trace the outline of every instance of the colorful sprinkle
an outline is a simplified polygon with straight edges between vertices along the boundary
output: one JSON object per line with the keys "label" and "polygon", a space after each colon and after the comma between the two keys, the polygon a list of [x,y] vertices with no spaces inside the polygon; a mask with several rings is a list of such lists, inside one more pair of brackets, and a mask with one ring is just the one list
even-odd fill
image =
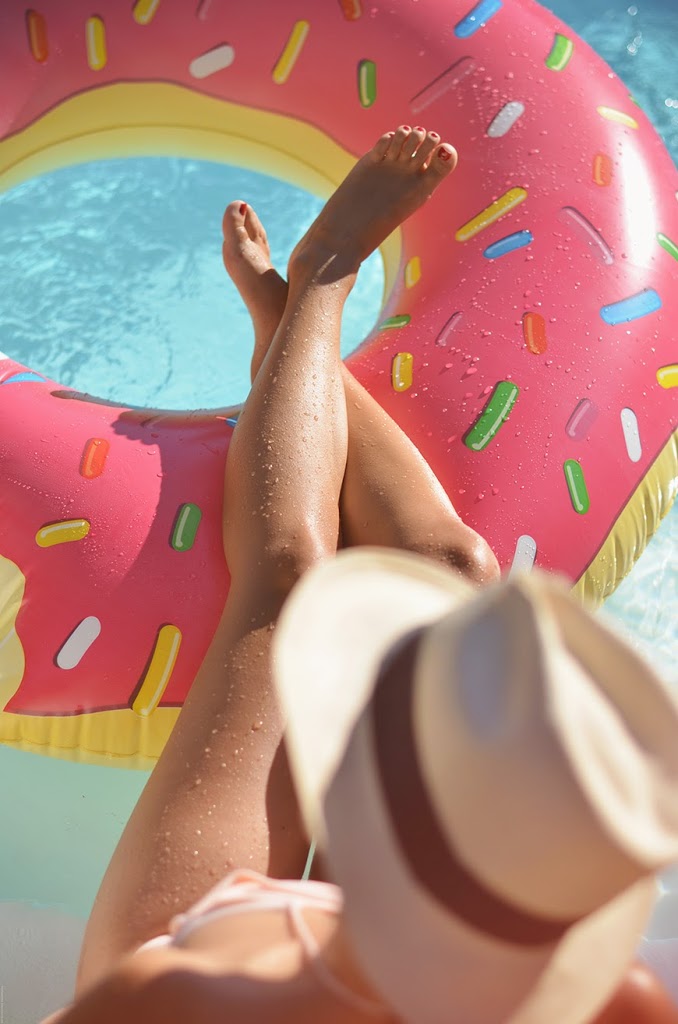
{"label": "colorful sprinkle", "polygon": [[83,519],[76,519],[57,522],[45,525],[36,534],[36,543],[42,548],[47,548],[64,543],[72,542],[81,540],[87,536],[90,530],[90,523]]}
{"label": "colorful sprinkle", "polygon": [[538,313],[532,312],[528,312],[523,315],[522,321],[523,327],[523,334],[528,350],[535,355],[541,355],[546,351],[548,346],[547,342],[546,325],[544,317]]}
{"label": "colorful sprinkle", "polygon": [[160,4],[160,0],[137,0],[133,9],[133,16],[136,22],[141,25],[145,25],[149,24],[155,15]]}
{"label": "colorful sprinkle", "polygon": [[642,455],[642,448],[637,417],[634,411],[629,408],[622,408],[620,415],[621,425],[628,456],[631,461],[635,463],[639,461]]}
{"label": "colorful sprinkle", "polygon": [[95,616],[89,616],[83,620],[79,624],[67,639],[56,655],[56,665],[63,670],[69,670],[74,668],[79,664],[83,657],[101,633],[101,621]]}
{"label": "colorful sprinkle", "polygon": [[32,371],[23,371],[11,375],[1,382],[3,385],[12,383],[35,382],[45,382],[46,378]]}
{"label": "colorful sprinkle", "polygon": [[657,382],[666,389],[678,387],[678,364],[668,364],[658,369],[656,373]]}
{"label": "colorful sprinkle", "polygon": [[597,111],[604,119],[621,124],[632,129],[638,129],[638,123],[634,118],[627,114],[618,110],[604,106],[598,106]]}
{"label": "colorful sprinkle", "polygon": [[559,33],[556,32],[552,48],[545,60],[546,66],[551,70],[559,72],[565,69],[571,58],[574,50],[574,44],[573,40]]}
{"label": "colorful sprinkle", "polygon": [[394,391],[401,392],[408,390],[412,386],[413,380],[413,354],[406,352],[399,352],[393,358],[391,372],[392,384]]}
{"label": "colorful sprinkle", "polygon": [[678,260],[678,245],[660,231],[657,235],[657,239],[661,247],[675,259]]}
{"label": "colorful sprinkle", "polygon": [[610,185],[613,179],[613,165],[610,157],[602,153],[598,153],[594,156],[593,165],[593,179],[596,184],[602,187],[606,187]]}
{"label": "colorful sprinkle", "polygon": [[456,231],[455,239],[460,242],[465,242],[479,233],[524,201],[527,197],[527,192],[523,187],[512,188]]}
{"label": "colorful sprinkle", "polygon": [[523,230],[511,234],[490,244],[483,252],[483,256],[489,259],[496,259],[528,245],[534,241],[532,233],[528,230]]}
{"label": "colorful sprinkle", "polygon": [[404,274],[404,279],[405,287],[409,289],[415,286],[421,278],[421,262],[420,257],[416,256],[410,258],[405,267]]}
{"label": "colorful sprinkle", "polygon": [[662,306],[661,298],[654,289],[648,289],[624,299],[601,308],[600,315],[607,324],[614,326],[641,318],[659,310]]}
{"label": "colorful sprinkle", "polygon": [[511,566],[509,572],[509,578],[521,573],[528,572],[532,569],[536,558],[537,550],[537,544],[535,539],[529,535],[522,535],[518,537]]}
{"label": "colorful sprinkle", "polygon": [[563,468],[572,505],[575,511],[579,514],[585,514],[590,509],[590,501],[582,468],[578,461],[572,459],[564,461]]}
{"label": "colorful sprinkle", "polygon": [[155,710],[165,691],[171,677],[177,658],[182,639],[182,633],[176,626],[167,624],[162,626],[158,633],[149,664],[132,705],[132,710],[141,717],[147,717]]}
{"label": "colorful sprinkle", "polygon": [[178,510],[170,542],[172,548],[177,551],[184,552],[189,550],[193,547],[202,515],[201,509],[193,503],[184,503]]}
{"label": "colorful sprinkle", "polygon": [[225,421],[229,426],[235,427],[238,421],[238,416],[233,416],[231,417],[227,417]]}
{"label": "colorful sprinkle", "polygon": [[449,318],[441,330],[436,339],[435,344],[440,347],[445,347],[449,336],[459,326],[463,319],[463,314],[461,311],[457,311]]}
{"label": "colorful sprinkle", "polygon": [[90,69],[97,71],[103,69],[107,62],[107,51],[105,25],[102,19],[96,15],[87,19],[86,24],[86,47],[87,59]]}
{"label": "colorful sprinkle", "polygon": [[30,51],[35,61],[39,63],[45,63],[49,55],[49,51],[47,29],[46,21],[43,15],[33,10],[26,11],[26,26]]}
{"label": "colorful sprinkle", "polygon": [[584,215],[574,208],[567,206],[560,211],[559,219],[570,227],[574,227],[577,236],[590,245],[595,255],[606,265],[613,265],[614,257],[611,249],[601,234]]}
{"label": "colorful sprinkle", "polygon": [[212,6],[213,0],[200,0],[197,12],[197,16],[199,20],[205,21],[206,20]]}
{"label": "colorful sprinkle", "polygon": [[508,132],[517,122],[523,114],[525,110],[524,104],[519,101],[510,101],[499,111],[490,124],[486,133],[489,138],[499,138],[505,136]]}
{"label": "colorful sprinkle", "polygon": [[383,321],[379,326],[378,330],[385,330],[402,328],[410,323],[411,319],[410,315],[406,314],[401,314],[392,316]]}
{"label": "colorful sprinkle", "polygon": [[346,20],[351,21],[357,21],[362,15],[362,4],[361,0],[339,0],[339,4]]}
{"label": "colorful sprinkle", "polygon": [[424,110],[448,91],[454,88],[465,78],[475,70],[476,64],[471,57],[462,57],[438,76],[410,100],[410,106],[413,113],[417,114]]}
{"label": "colorful sprinkle", "polygon": [[109,451],[110,445],[107,440],[100,438],[91,438],[86,442],[81,460],[80,468],[80,472],[83,477],[87,479],[94,479],[102,474]]}
{"label": "colorful sprinkle", "polygon": [[207,51],[193,60],[189,66],[189,73],[196,79],[204,79],[231,66],[235,58],[234,48],[228,44],[222,44],[217,47]]}
{"label": "colorful sprinkle", "polygon": [[289,37],[278,60],[275,65],[272,73],[273,81],[277,84],[284,84],[288,79],[298,59],[307,37],[310,29],[310,22],[303,20],[299,20],[294,24]]}
{"label": "colorful sprinkle", "polygon": [[499,12],[503,5],[502,0],[480,0],[471,10],[455,27],[454,31],[456,36],[463,39],[468,38],[474,34],[490,20],[495,15]]}
{"label": "colorful sprinkle", "polygon": [[598,408],[590,399],[586,398],[579,401],[573,412],[570,416],[566,424],[565,431],[570,438],[577,440],[581,440],[587,437],[594,422],[597,418],[598,414]]}
{"label": "colorful sprinkle", "polygon": [[364,109],[372,106],[376,100],[377,96],[377,75],[375,62],[371,60],[365,59],[358,62],[358,92],[361,105]]}
{"label": "colorful sprinkle", "polygon": [[495,386],[481,414],[464,437],[464,444],[473,451],[482,451],[496,435],[502,425],[508,417],[514,405],[520,389],[511,381],[500,381]]}

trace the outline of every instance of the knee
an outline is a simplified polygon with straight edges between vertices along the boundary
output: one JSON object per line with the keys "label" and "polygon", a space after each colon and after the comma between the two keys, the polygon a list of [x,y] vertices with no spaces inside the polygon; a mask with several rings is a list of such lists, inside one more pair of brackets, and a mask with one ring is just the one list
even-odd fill
{"label": "knee", "polygon": [[267,544],[262,552],[262,558],[259,569],[263,571],[268,586],[280,593],[287,594],[304,574],[317,563],[336,554],[336,542],[333,546],[310,528],[300,528],[297,532],[283,539],[279,538],[273,539]]}
{"label": "knee", "polygon": [[480,586],[490,584],[500,579],[500,568],[495,555],[488,543],[478,534],[469,527],[464,527],[461,531],[455,530],[454,536],[431,543],[417,544],[415,550],[419,553],[435,560],[457,572],[474,585]]}

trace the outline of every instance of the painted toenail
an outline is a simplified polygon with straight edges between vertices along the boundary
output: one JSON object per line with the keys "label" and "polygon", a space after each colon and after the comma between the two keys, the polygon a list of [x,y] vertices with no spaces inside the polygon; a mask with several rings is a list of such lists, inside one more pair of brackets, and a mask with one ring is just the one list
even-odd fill
{"label": "painted toenail", "polygon": [[441,148],[438,153],[439,159],[446,161],[450,160],[452,156],[452,152],[448,150]]}
{"label": "painted toenail", "polygon": [[417,131],[425,131],[424,127],[420,126],[415,126],[414,130]]}
{"label": "painted toenail", "polygon": [[411,127],[408,125],[402,125],[401,128],[402,130],[407,131],[411,131]]}
{"label": "painted toenail", "polygon": [[239,211],[240,215],[244,215],[247,209],[247,203],[242,203],[240,206]]}
{"label": "painted toenail", "polygon": [[429,135],[432,139],[436,139],[440,138],[439,134],[433,131],[432,131],[428,133]]}

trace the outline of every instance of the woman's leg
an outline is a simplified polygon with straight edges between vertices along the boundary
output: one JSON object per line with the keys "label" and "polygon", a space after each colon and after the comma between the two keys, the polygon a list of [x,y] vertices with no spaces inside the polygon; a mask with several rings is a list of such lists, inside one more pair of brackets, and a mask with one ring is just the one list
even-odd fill
{"label": "woman's leg", "polygon": [[[417,551],[456,568],[475,583],[485,583],[497,578],[499,571],[495,556],[484,539],[462,522],[438,480],[413,443],[342,364],[342,377],[346,399],[348,427],[347,462],[340,503],[343,546],[373,544]],[[250,311],[256,336],[251,371],[254,382],[286,304],[287,284],[273,268],[266,233],[254,210],[243,202],[230,203],[224,217],[224,264]],[[433,132],[428,135],[434,143],[439,139]]]}
{"label": "woman's leg", "polygon": [[270,652],[272,633],[281,605],[294,582],[314,561],[335,552],[338,533],[338,501],[345,469],[347,436],[346,407],[340,371],[339,339],[342,310],[362,257],[433,192],[451,166],[452,147],[441,147],[431,165],[409,158],[410,132],[384,138],[362,159],[295,252],[289,267],[290,284],[286,307],[234,433],[225,473],[224,544],[232,579],[225,612],[172,735],[128,823],[104,879],[89,922],[81,960],[79,985],[87,985],[105,972],[122,953],[165,929],[171,916],[189,906],[234,865],[284,875],[299,874],[303,865],[304,841],[281,743],[282,726],[272,686]]}

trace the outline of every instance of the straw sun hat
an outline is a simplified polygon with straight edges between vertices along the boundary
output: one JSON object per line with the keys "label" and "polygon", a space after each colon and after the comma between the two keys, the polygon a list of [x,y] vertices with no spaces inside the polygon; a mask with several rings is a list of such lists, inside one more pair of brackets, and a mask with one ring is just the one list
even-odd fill
{"label": "straw sun hat", "polygon": [[589,1020],[612,994],[633,955],[653,902],[655,870],[678,858],[678,709],[653,672],[623,643],[574,603],[562,587],[538,573],[476,592],[447,570],[416,556],[376,548],[345,552],[308,573],[288,599],[277,629],[275,660],[277,685],[288,723],[286,736],[293,774],[307,827],[324,849],[333,878],[344,890],[346,924],[363,971],[399,1017],[414,1024],[576,1024]]}

